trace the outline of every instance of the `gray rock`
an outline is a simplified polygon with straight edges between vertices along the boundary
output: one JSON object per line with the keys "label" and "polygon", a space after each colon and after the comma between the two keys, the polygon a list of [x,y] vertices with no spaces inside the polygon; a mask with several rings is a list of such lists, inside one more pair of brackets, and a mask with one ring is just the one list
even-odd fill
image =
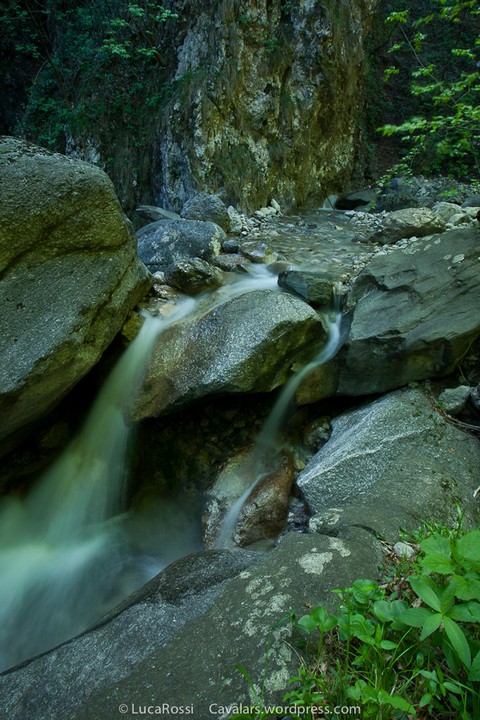
{"label": "gray rock", "polygon": [[246,272],[251,263],[243,256],[235,254],[222,253],[214,259],[213,264],[225,272],[234,272],[239,271]]}
{"label": "gray rock", "polygon": [[294,292],[308,302],[315,306],[331,306],[333,302],[334,290],[334,282],[330,276],[326,274],[291,269],[280,273],[278,280],[279,286]]}
{"label": "gray rock", "polygon": [[226,232],[230,232],[231,222],[230,215],[226,206],[218,196],[205,193],[199,193],[186,202],[182,209],[180,214],[182,218],[191,220],[210,221],[218,225]]}
{"label": "gray rock", "polygon": [[332,421],[333,432],[330,439],[311,460],[298,478],[297,483],[312,512],[316,514],[314,529],[333,532],[342,526],[360,525],[395,543],[400,527],[416,528],[424,518],[433,517],[448,523],[455,514],[455,502],[459,501],[469,518],[473,512],[471,496],[478,482],[478,468],[480,464],[480,447],[477,440],[444,420],[420,390],[408,389],[392,393],[372,403],[341,415]]}
{"label": "gray rock", "polygon": [[[362,529],[354,527],[344,539],[291,533],[271,552],[229,581],[229,570],[215,573],[224,583],[209,590],[209,585],[196,582],[194,568],[184,575],[181,561],[177,564],[178,572],[168,577],[168,595],[164,594],[167,584],[163,582],[163,590],[142,597],[116,617],[84,635],[0,678],[4,712],[10,720],[50,720],[53,716],[66,720],[119,720],[119,705],[136,706],[193,706],[192,719],[203,720],[210,716],[210,705],[222,706],[253,703],[247,683],[236,667],[240,665],[246,668],[259,695],[267,701],[281,701],[289,677],[298,667],[298,656],[289,643],[292,631],[289,622],[279,626],[277,621],[294,609],[301,615],[320,602],[333,603],[332,588],[349,586],[358,576],[376,578],[382,555],[380,543]],[[224,556],[224,552],[205,555],[203,575],[208,580],[209,560]],[[244,562],[242,553],[237,564],[237,574]],[[260,685],[265,682],[265,695],[261,694]],[[219,711],[217,717],[226,717],[229,713]]]}
{"label": "gray rock", "polygon": [[239,252],[240,244],[238,240],[236,239],[227,239],[222,245],[222,249],[224,253],[237,253]]}
{"label": "gray rock", "polygon": [[276,254],[270,246],[265,242],[253,240],[245,242],[240,245],[240,251],[249,261],[256,263],[263,263],[268,264],[274,262],[277,258]]}
{"label": "gray rock", "polygon": [[403,559],[412,559],[415,555],[415,550],[410,544],[403,542],[396,542],[393,547],[393,551],[396,557]]}
{"label": "gray rock", "polygon": [[464,208],[476,207],[480,207],[480,195],[473,195],[469,197],[462,203],[461,207]]}
{"label": "gray rock", "polygon": [[110,180],[100,169],[87,163],[69,159],[13,138],[2,138],[0,145],[0,180],[2,191],[0,214],[0,300],[2,308],[2,327],[0,335],[0,413],[2,417],[1,440],[50,410],[92,368],[123,324],[130,310],[148,290],[150,282],[146,269],[137,259],[134,235],[130,225],[123,215]]}
{"label": "gray rock", "polygon": [[432,211],[441,218],[446,223],[450,222],[451,218],[461,212],[460,206],[454,203],[444,202],[438,202],[432,207]]}
{"label": "gray rock", "polygon": [[380,229],[376,230],[366,238],[369,241],[384,244],[392,244],[403,238],[417,237],[421,237],[441,232],[445,229],[445,221],[428,208],[407,208],[391,212],[382,220]]}
{"label": "gray rock", "polygon": [[151,222],[155,222],[163,219],[174,220],[182,220],[181,216],[176,213],[172,212],[156,206],[142,205],[137,207],[135,211],[139,216]]}
{"label": "gray rock", "polygon": [[375,256],[356,279],[348,303],[353,307],[353,316],[347,341],[334,360],[314,370],[300,387],[297,396],[298,402],[311,402],[332,394],[355,395],[383,392],[417,380],[446,375],[453,371],[480,333],[480,277],[478,271],[480,252],[480,231],[473,227],[452,230],[427,240],[418,240],[405,249]]}
{"label": "gray rock", "polygon": [[471,386],[462,385],[455,388],[449,388],[444,390],[438,397],[438,403],[443,410],[449,414],[454,416],[460,414],[465,408],[471,395]]}
{"label": "gray rock", "polygon": [[194,295],[206,290],[211,290],[220,287],[223,283],[223,274],[220,269],[199,258],[195,258],[187,262],[179,262],[172,266],[166,273],[166,279],[169,284],[186,293]]}
{"label": "gray rock", "polygon": [[205,306],[201,304],[194,319],[188,318],[163,334],[153,352],[143,388],[134,411],[135,419],[156,416],[210,394],[268,391],[285,382],[293,363],[311,357],[325,338],[325,331],[321,320],[309,306],[298,298],[272,290],[255,290],[213,306],[207,298]]}
{"label": "gray rock", "polygon": [[170,221],[166,220],[152,223],[140,229],[137,233],[139,256],[151,272],[164,271],[177,263],[187,261],[197,257],[211,262],[221,251],[222,243],[227,239],[224,231],[217,225],[211,222],[205,222],[190,220]]}
{"label": "gray rock", "polygon": [[480,384],[476,386],[478,387],[472,389],[471,392],[471,402],[475,409],[479,411],[480,413]]}

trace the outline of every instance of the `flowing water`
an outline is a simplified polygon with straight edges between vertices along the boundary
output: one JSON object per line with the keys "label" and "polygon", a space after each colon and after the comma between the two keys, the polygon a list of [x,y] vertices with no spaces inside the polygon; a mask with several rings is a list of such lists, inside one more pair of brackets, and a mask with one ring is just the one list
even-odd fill
{"label": "flowing water", "polygon": [[[263,289],[279,290],[276,277],[258,265],[251,274],[240,278],[212,293],[184,300],[165,319],[147,316],[138,336],[122,357],[98,397],[81,432],[26,497],[7,497],[0,506],[0,671],[54,646],[86,629],[122,598],[144,583],[171,561],[199,549],[198,541],[189,527],[192,520],[187,510],[181,523],[177,523],[182,511],[168,502],[156,507],[154,515],[132,519],[123,514],[126,485],[129,473],[128,455],[133,429],[124,419],[124,410],[140,386],[149,355],[158,336],[174,324],[245,293]],[[149,530],[152,535],[150,544],[160,546],[155,556],[132,550],[129,536],[141,533],[143,546]],[[177,525],[172,528],[171,519],[174,515]]]}
{"label": "flowing water", "polygon": [[[46,650],[88,628],[120,600],[149,579],[171,561],[198,549],[198,541],[187,528],[191,519],[186,511],[184,523],[172,531],[171,518],[179,516],[179,507],[157,505],[150,519],[128,517],[124,510],[125,493],[129,470],[128,456],[133,430],[125,420],[125,409],[140,386],[150,353],[159,335],[176,323],[191,318],[244,293],[265,289],[280,291],[276,277],[259,265],[250,275],[240,278],[214,292],[180,302],[166,318],[147,317],[139,334],[120,360],[98,397],[80,434],[25,497],[7,497],[0,506],[0,671]],[[244,501],[261,477],[260,469],[265,455],[271,447],[296,389],[309,371],[332,356],[338,344],[339,312],[328,318],[329,338],[322,354],[288,382],[259,438],[253,458],[255,479],[224,527],[224,544],[231,533]],[[153,543],[162,548],[151,557],[148,550],[132,548],[132,532],[145,536],[149,522],[153,532]]]}
{"label": "flowing water", "polygon": [[97,619],[108,607],[107,598],[114,596],[124,561],[125,541],[118,514],[122,509],[128,466],[128,448],[131,431],[124,418],[124,405],[138,387],[155,339],[166,329],[192,311],[196,301],[189,299],[181,303],[166,319],[147,317],[138,336],[120,360],[101,392],[80,434],[25,498],[11,497],[4,500],[0,508],[0,667],[4,668],[45,650],[81,631]]}
{"label": "flowing water", "polygon": [[214,546],[220,548],[232,546],[232,539],[239,516],[246,501],[256,487],[269,471],[270,455],[274,449],[281,427],[293,402],[297,390],[302,382],[310,373],[313,369],[328,362],[337,352],[341,344],[341,335],[340,331],[342,317],[341,306],[341,299],[338,294],[335,299],[335,307],[324,315],[328,335],[326,343],[318,355],[300,371],[291,377],[283,387],[256,441],[250,456],[240,470],[241,474],[246,478],[253,478],[241,495],[230,508],[223,521]]}

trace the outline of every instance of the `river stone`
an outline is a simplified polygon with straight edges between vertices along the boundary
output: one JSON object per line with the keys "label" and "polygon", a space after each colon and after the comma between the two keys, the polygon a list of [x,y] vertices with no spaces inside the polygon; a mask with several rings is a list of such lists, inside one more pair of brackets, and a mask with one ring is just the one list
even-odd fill
{"label": "river stone", "polygon": [[447,375],[453,371],[480,333],[480,277],[479,270],[480,248],[480,233],[477,227],[454,229],[440,235],[414,242],[406,248],[375,256],[358,276],[347,301],[353,308],[353,316],[347,341],[334,360],[312,371],[297,391],[297,401],[303,403],[311,402],[333,394],[358,395],[383,392],[419,380]]}
{"label": "river stone", "polygon": [[[176,563],[176,571],[153,581],[147,593],[141,592],[119,614],[72,641],[0,677],[3,711],[10,720],[49,720],[53,717],[65,720],[119,720],[119,705],[126,704],[129,715],[144,706],[193,706],[192,719],[200,720],[213,716],[209,706],[216,704],[214,717],[226,718],[228,713],[219,711],[219,706],[252,702],[247,682],[236,666],[247,668],[255,689],[265,701],[280,702],[291,674],[298,670],[298,653],[291,647],[292,633],[290,622],[278,626],[278,621],[293,609],[302,614],[319,603],[334,602],[333,588],[350,586],[359,576],[375,579],[382,557],[381,544],[362,528],[353,528],[345,539],[325,536],[291,533],[270,553],[252,564],[252,553],[216,551],[205,554],[201,564],[203,580],[198,581],[191,557]],[[232,579],[233,559],[238,556],[236,576]],[[261,694],[260,684],[265,680],[265,695]],[[166,709],[165,717],[175,716]]]}
{"label": "river stone", "polygon": [[457,387],[445,389],[438,397],[439,406],[447,413],[454,416],[459,415],[465,409],[470,398],[472,388],[466,385],[462,385]]}
{"label": "river stone", "polygon": [[262,241],[253,240],[251,241],[246,241],[240,245],[240,252],[249,260],[254,263],[263,263],[267,264],[275,262],[277,258],[276,254],[273,250],[267,243]]}
{"label": "river stone", "polygon": [[200,303],[195,317],[186,319],[163,333],[154,348],[144,384],[133,413],[136,419],[161,415],[207,395],[249,392],[267,392],[282,384],[288,377],[293,364],[311,359],[325,340],[325,330],[322,321],[312,308],[299,299],[289,294],[267,289],[248,292],[213,307],[207,297],[206,304]]}
{"label": "river stone", "polygon": [[474,513],[473,493],[478,483],[478,469],[480,465],[480,448],[478,440],[449,423],[435,410],[434,403],[418,389],[404,389],[389,394],[370,404],[343,414],[333,420],[331,438],[309,462],[296,481],[314,517],[311,529],[338,533],[341,526],[360,525],[394,543],[401,527],[415,528],[425,519],[431,517],[448,523],[456,514],[456,502],[460,502],[468,520]]}
{"label": "river stone", "polygon": [[180,214],[182,218],[191,220],[210,221],[218,225],[227,233],[230,231],[231,221],[228,210],[221,198],[216,195],[205,193],[199,193],[187,201],[183,207]]}
{"label": "river stone", "polygon": [[168,269],[176,263],[190,260],[196,257],[210,261],[221,252],[222,243],[227,239],[224,231],[217,225],[211,222],[205,222],[193,220],[160,220],[149,224],[137,231],[138,247],[139,256],[151,272],[164,271]]}
{"label": "river stone", "polygon": [[308,302],[315,306],[331,306],[333,302],[334,290],[334,282],[330,276],[324,273],[317,273],[293,269],[289,269],[280,273],[278,280],[279,286],[294,292]]}
{"label": "river stone", "polygon": [[193,258],[192,260],[175,263],[166,273],[166,279],[169,284],[178,289],[188,294],[194,295],[206,290],[211,290],[220,287],[223,283],[223,274],[220,269],[199,258]]}
{"label": "river stone", "polygon": [[98,167],[53,153],[20,140],[4,137],[0,141],[0,180],[2,201],[0,209],[0,299],[2,310],[0,341],[0,413],[2,417],[1,440],[48,412],[90,370],[122,326],[130,310],[148,289],[150,282],[146,268],[137,260],[135,240],[131,226],[123,215],[110,180]]}
{"label": "river stone", "polygon": [[445,228],[445,221],[438,215],[428,208],[406,208],[388,213],[381,223],[381,227],[365,238],[367,241],[384,244],[392,244],[403,238],[418,237],[422,237],[443,231]]}
{"label": "river stone", "polygon": [[237,525],[233,536],[236,544],[240,546],[247,546],[258,541],[276,539],[285,527],[288,514],[289,499],[294,479],[294,469],[291,455],[284,453],[277,459],[274,469],[266,474],[252,491],[246,500],[238,519]]}

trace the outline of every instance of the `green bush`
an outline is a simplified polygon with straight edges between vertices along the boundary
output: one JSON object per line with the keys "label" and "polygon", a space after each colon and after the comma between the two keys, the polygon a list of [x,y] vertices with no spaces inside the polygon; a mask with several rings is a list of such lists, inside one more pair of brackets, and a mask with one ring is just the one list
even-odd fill
{"label": "green bush", "polygon": [[[447,538],[437,531],[420,541],[421,556],[417,562],[403,563],[393,580],[382,585],[365,580],[357,580],[350,588],[336,592],[340,600],[340,609],[333,613],[321,605],[293,622],[302,635],[316,635],[317,639],[313,652],[310,641],[305,647],[306,655],[301,672],[290,681],[294,687],[285,695],[285,701],[307,707],[313,704],[335,706],[356,703],[362,707],[362,718],[389,718],[434,717],[440,720],[474,720],[480,713],[480,530],[473,530],[458,537],[451,534]],[[402,575],[407,567],[415,572],[406,578]]]}
{"label": "green bush", "polygon": [[404,122],[383,125],[378,129],[385,136],[399,135],[406,148],[403,162],[415,171],[428,172],[442,172],[459,177],[480,171],[480,13],[477,0],[429,0],[418,5],[427,14],[415,15],[416,5],[408,3],[409,7],[390,13],[386,19],[391,35],[390,51],[394,62],[384,71],[387,83],[391,78],[409,76],[410,92],[415,99],[416,113]]}

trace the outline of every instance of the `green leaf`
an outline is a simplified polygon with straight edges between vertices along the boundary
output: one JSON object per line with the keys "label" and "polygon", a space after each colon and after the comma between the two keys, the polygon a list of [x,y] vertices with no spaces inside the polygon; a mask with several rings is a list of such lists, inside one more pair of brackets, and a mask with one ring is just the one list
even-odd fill
{"label": "green leaf", "polygon": [[375,616],[382,622],[393,622],[398,620],[401,612],[405,611],[408,607],[405,601],[401,600],[390,601],[382,600],[378,600],[373,605],[372,609]]}
{"label": "green leaf", "polygon": [[326,632],[332,629],[337,625],[338,621],[336,616],[329,614],[325,607],[321,606],[317,606],[309,615],[316,621],[318,627],[322,632]]}
{"label": "green leaf", "polygon": [[420,636],[420,640],[424,640],[439,628],[444,618],[441,613],[437,613],[432,615],[425,623]]}
{"label": "green leaf", "polygon": [[398,619],[402,622],[409,626],[416,627],[423,627],[424,625],[433,615],[432,611],[426,608],[410,608],[399,614]]}
{"label": "green leaf", "polygon": [[468,604],[464,603],[464,604],[457,605],[449,610],[448,615],[451,619],[463,622],[472,622],[476,619],[472,615]]}
{"label": "green leaf", "polygon": [[438,612],[441,608],[441,601],[436,591],[437,589],[434,583],[430,580],[426,578],[418,576],[413,576],[408,579],[411,586],[415,593],[428,605]]}
{"label": "green leaf", "polygon": [[378,690],[378,700],[381,705],[388,705],[392,707],[407,712],[411,712],[415,710],[412,705],[401,697],[397,695],[390,695],[384,690]]}
{"label": "green leaf", "polygon": [[444,574],[448,575],[453,573],[455,568],[453,560],[444,554],[436,553],[431,553],[419,561],[423,569],[429,573],[434,572],[440,574]]}
{"label": "green leaf", "polygon": [[472,682],[480,682],[480,650],[476,655],[471,664],[470,671],[468,676],[468,680]]}
{"label": "green leaf", "polygon": [[449,640],[453,649],[468,670],[471,666],[471,652],[466,638],[460,627],[451,618],[445,617],[444,622],[445,633]]}
{"label": "green leaf", "polygon": [[456,544],[455,554],[460,562],[463,561],[479,572],[480,570],[480,530],[472,530],[458,540]]}
{"label": "green leaf", "polygon": [[396,649],[398,645],[395,642],[387,640],[383,640],[380,644],[381,648],[387,650],[392,650]]}

